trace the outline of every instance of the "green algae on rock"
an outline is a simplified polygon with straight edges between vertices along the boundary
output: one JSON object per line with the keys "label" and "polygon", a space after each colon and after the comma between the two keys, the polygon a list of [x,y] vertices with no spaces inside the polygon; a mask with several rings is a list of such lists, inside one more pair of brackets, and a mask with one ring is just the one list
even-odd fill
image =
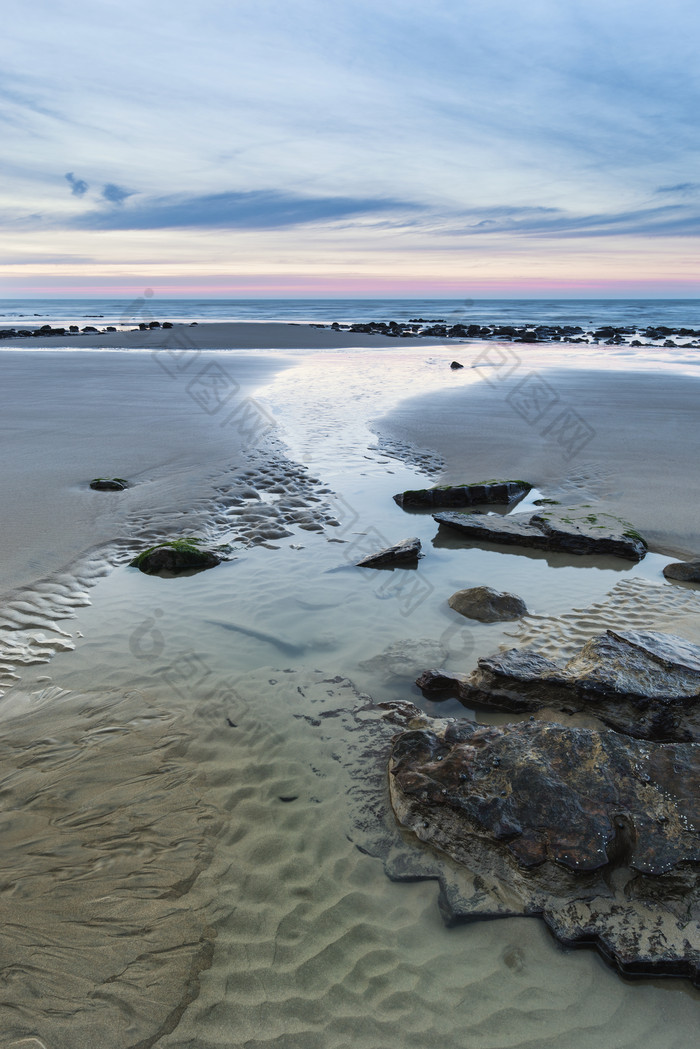
{"label": "green algae on rock", "polygon": [[188,537],[164,542],[141,552],[130,563],[130,567],[135,567],[146,574],[154,574],[165,573],[174,574],[211,568],[221,563],[222,558],[212,550],[200,548],[201,539]]}

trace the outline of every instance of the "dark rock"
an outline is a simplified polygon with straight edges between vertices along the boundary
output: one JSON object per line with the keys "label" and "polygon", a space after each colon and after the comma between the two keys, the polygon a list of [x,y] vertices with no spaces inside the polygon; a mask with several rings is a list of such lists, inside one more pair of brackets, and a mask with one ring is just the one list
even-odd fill
{"label": "dark rock", "polygon": [[416,563],[421,555],[421,541],[416,537],[410,537],[394,545],[367,556],[356,563],[356,567],[380,567],[410,563]]}
{"label": "dark rock", "polygon": [[82,328],[83,333],[98,333],[98,329],[96,327],[92,326],[86,326]]}
{"label": "dark rock", "polygon": [[159,322],[155,320],[150,322],[149,323],[148,325],[149,329],[153,329],[161,327],[160,322]]}
{"label": "dark rock", "polygon": [[116,330],[118,329],[114,326],[107,326],[105,329],[106,332],[110,332],[110,333],[118,331]]}
{"label": "dark rock", "polygon": [[[424,870],[430,865],[425,846],[434,850],[433,875],[441,878],[443,911],[450,918],[541,914],[557,938],[567,946],[593,943],[623,974],[676,975],[700,982],[700,811],[700,747],[696,744],[649,745],[611,732],[532,722],[500,727],[451,720],[429,720],[404,704],[390,714],[394,723],[410,726],[393,738],[390,755],[390,794],[397,821],[423,843],[419,861]],[[465,873],[462,881],[450,874],[450,859]]]}
{"label": "dark rock", "polygon": [[431,669],[422,672],[416,680],[416,684],[427,698],[434,699],[438,697],[445,698],[459,694],[460,686],[466,682],[468,675],[456,673],[441,669]]}
{"label": "dark rock", "polygon": [[517,712],[534,711],[545,707],[592,714],[611,727],[637,738],[663,741],[700,742],[700,647],[674,635],[655,632],[621,631],[608,630],[588,641],[577,655],[562,666],[529,649],[514,649],[479,659],[477,669],[466,677],[442,672],[441,688],[455,695],[468,706],[478,705]]}
{"label": "dark rock", "polygon": [[700,560],[686,562],[678,562],[668,565],[663,569],[663,573],[666,578],[681,581],[700,582]]}
{"label": "dark rock", "polygon": [[451,370],[456,370],[464,368],[464,365],[456,361],[452,361],[450,365]]}
{"label": "dark rock", "polygon": [[69,331],[74,333],[79,331],[79,327],[76,325],[70,325],[69,327]]}
{"label": "dark rock", "polygon": [[447,600],[450,607],[465,617],[485,622],[509,621],[517,619],[527,614],[527,608],[522,599],[515,595],[505,592],[500,592],[487,586],[479,586],[457,591]]}
{"label": "dark rock", "polygon": [[628,523],[607,514],[583,514],[580,508],[562,508],[544,511],[520,513],[503,516],[443,512],[433,516],[437,522],[459,532],[469,539],[548,550],[555,550],[578,554],[611,554],[633,561],[640,561],[646,555],[646,543]]}
{"label": "dark rock", "polygon": [[120,478],[96,478],[91,481],[89,487],[94,490],[103,491],[124,491],[128,486],[128,482]]}
{"label": "dark rock", "polygon": [[524,497],[532,487],[529,483],[518,480],[509,481],[492,481],[459,485],[448,485],[419,490],[409,490],[395,495],[394,499],[397,504],[405,508],[420,508],[489,505],[507,505]]}
{"label": "dark rock", "polygon": [[163,322],[162,327],[164,329],[172,329],[173,327],[173,323],[171,322]]}
{"label": "dark rock", "polygon": [[130,562],[130,566],[135,567],[146,574],[179,574],[184,572],[208,569],[214,567],[222,562],[222,558],[210,550],[202,549],[198,546],[199,540],[174,540],[144,551]]}

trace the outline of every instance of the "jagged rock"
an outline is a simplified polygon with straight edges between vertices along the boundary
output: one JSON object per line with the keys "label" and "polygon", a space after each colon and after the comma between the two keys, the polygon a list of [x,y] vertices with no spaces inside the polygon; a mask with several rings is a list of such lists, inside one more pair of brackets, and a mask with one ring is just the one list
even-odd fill
{"label": "jagged rock", "polygon": [[157,546],[141,553],[129,563],[131,567],[137,567],[142,572],[153,575],[162,573],[179,574],[184,572],[202,570],[214,567],[223,561],[214,551],[199,548],[197,540],[175,540]]}
{"label": "jagged rock", "polygon": [[403,565],[409,563],[416,563],[421,555],[421,541],[416,537],[411,537],[403,540],[397,544],[381,550],[374,554],[368,555],[355,564],[359,567],[382,567],[394,565]]}
{"label": "jagged rock", "polygon": [[451,370],[456,370],[464,368],[464,365],[456,361],[452,361],[450,365]]}
{"label": "jagged rock", "polygon": [[505,516],[444,512],[433,515],[436,522],[459,532],[467,538],[545,550],[563,551],[576,554],[610,554],[637,562],[646,555],[646,543],[629,524],[611,515],[582,513],[580,508],[559,507],[544,511],[517,513]]}
{"label": "jagged rock", "polygon": [[688,562],[678,562],[668,565],[663,569],[663,573],[666,578],[682,581],[696,582],[700,582],[700,559]]}
{"label": "jagged rock", "polygon": [[405,508],[420,508],[487,505],[495,504],[508,505],[522,498],[530,491],[532,486],[528,482],[517,480],[508,481],[490,481],[471,484],[438,486],[421,490],[409,490],[395,495],[394,499],[397,504]]}
{"label": "jagged rock", "polygon": [[[700,746],[696,744],[650,745],[613,732],[535,723],[483,727],[469,721],[429,720],[404,703],[385,717],[409,728],[393,738],[390,754],[390,794],[397,820],[422,842],[420,868],[430,868],[425,846],[434,852],[433,873],[441,879],[443,912],[449,919],[541,914],[560,942],[569,946],[592,943],[624,973],[685,976],[700,983],[700,811]],[[456,880],[450,860],[465,872],[466,880]],[[404,867],[403,877],[411,876],[410,860]]]}
{"label": "jagged rock", "polygon": [[476,670],[467,676],[434,671],[420,677],[417,682],[428,693],[437,690],[455,695],[468,706],[479,705],[503,710],[523,712],[552,707],[570,712],[585,711],[596,716],[607,725],[637,738],[667,741],[700,741],[700,647],[674,635],[655,632],[621,631],[608,630],[587,642],[579,653],[562,666],[534,651],[514,649],[479,659]]}
{"label": "jagged rock", "polygon": [[521,617],[527,614],[527,608],[522,599],[515,595],[505,592],[500,592],[488,586],[480,586],[457,591],[447,600],[450,607],[465,617],[485,622],[510,621]]}

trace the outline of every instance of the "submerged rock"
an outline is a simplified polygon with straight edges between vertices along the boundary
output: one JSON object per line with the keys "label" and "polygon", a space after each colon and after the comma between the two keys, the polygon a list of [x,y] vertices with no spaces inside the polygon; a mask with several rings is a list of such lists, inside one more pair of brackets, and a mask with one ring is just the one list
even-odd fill
{"label": "submerged rock", "polygon": [[[700,981],[700,814],[697,801],[700,788],[700,747],[696,744],[651,745],[615,733],[532,722],[498,727],[453,720],[431,721],[415,710],[395,710],[392,720],[411,726],[393,738],[390,751],[390,794],[397,821],[436,851],[435,869],[450,858],[471,875],[471,894],[462,886],[443,886],[443,907],[452,917],[475,918],[508,914],[541,914],[558,939],[567,946],[591,942],[624,973],[686,976]],[[445,882],[450,878],[450,866],[444,865]]]}
{"label": "submerged rock", "polygon": [[700,559],[688,562],[678,562],[668,565],[663,569],[663,573],[666,578],[682,581],[696,582],[700,582]]}
{"label": "submerged rock", "polygon": [[394,545],[367,556],[356,562],[356,567],[381,567],[411,563],[416,563],[421,556],[421,541],[416,537],[411,537],[403,540]]}
{"label": "submerged rock", "polygon": [[500,592],[488,586],[480,586],[457,591],[447,600],[450,607],[465,617],[485,622],[509,621],[517,619],[527,614],[527,608],[523,600],[518,596],[505,592]]}
{"label": "submerged rock", "polygon": [[420,490],[408,490],[393,496],[396,503],[405,508],[419,508],[490,505],[508,505],[522,498],[530,491],[532,486],[527,482],[518,480],[490,481],[470,484],[438,486]]}
{"label": "submerged rock", "polygon": [[562,551],[577,554],[612,554],[628,560],[639,561],[646,555],[647,543],[628,523],[608,514],[585,514],[578,508],[549,508],[545,511],[517,513],[504,516],[446,512],[435,514],[434,521],[458,532],[470,539],[548,550]]}
{"label": "submerged rock", "polygon": [[361,669],[370,670],[373,674],[388,677],[395,676],[412,679],[427,662],[442,662],[449,656],[446,649],[438,640],[421,638],[416,639],[411,638],[392,642],[381,652],[359,663]]}
{"label": "submerged rock", "polygon": [[587,642],[576,656],[562,666],[529,649],[514,649],[480,659],[476,670],[469,675],[455,675],[445,671],[429,671],[416,681],[426,694],[437,691],[455,695],[468,706],[479,705],[503,710],[524,712],[552,706],[570,713],[581,711],[594,715],[611,727],[641,739],[672,741],[700,741],[700,647],[674,635],[655,632],[621,631],[608,630]]}
{"label": "submerged rock", "polygon": [[184,572],[202,570],[214,567],[222,562],[222,558],[212,550],[200,548],[198,539],[170,541],[144,551],[130,562],[130,567],[136,567],[146,574],[179,574]]}

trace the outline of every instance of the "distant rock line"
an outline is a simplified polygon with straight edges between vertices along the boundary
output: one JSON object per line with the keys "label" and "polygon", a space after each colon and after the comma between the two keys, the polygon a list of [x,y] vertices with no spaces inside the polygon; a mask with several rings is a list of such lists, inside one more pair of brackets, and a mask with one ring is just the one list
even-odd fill
{"label": "distant rock line", "polygon": [[[401,323],[393,321],[344,324],[333,322],[329,327],[333,330],[359,334],[378,334],[398,338],[455,338],[530,343],[566,342],[571,343],[603,343],[607,345],[620,345],[643,346],[642,338],[656,345],[663,340],[662,346],[672,348],[678,345],[671,340],[672,336],[697,340],[682,345],[700,347],[700,329],[667,327],[662,325],[639,328],[631,326],[606,326],[584,328],[578,325],[487,325],[459,323],[451,324],[442,319],[430,320],[417,318]],[[319,324],[314,327],[327,327]]]}
{"label": "distant rock line", "polygon": [[[154,320],[148,323],[139,323],[136,327],[127,329],[114,326],[107,326],[101,329],[91,325],[84,326],[81,330],[78,325],[72,325],[61,327],[53,327],[47,324],[35,329],[19,328],[0,329],[0,339],[8,339],[42,337],[62,337],[69,336],[131,332],[159,329],[170,329],[174,327],[173,323],[168,321],[162,322]],[[191,326],[198,323],[193,321]]]}
{"label": "distant rock line", "polygon": [[[585,328],[579,325],[483,325],[476,323],[450,323],[442,319],[415,318],[406,322],[378,321],[347,323],[311,323],[309,327],[353,334],[382,335],[389,338],[432,338],[524,343],[528,344],[557,342],[632,346],[659,345],[669,348],[700,348],[700,330],[686,327],[650,326],[639,328],[632,326],[589,326]],[[101,329],[91,325],[80,327],[75,325],[52,327],[48,323],[38,328],[0,328],[0,340],[42,337],[58,337],[144,331],[174,328],[174,323],[154,320],[131,328],[108,326]],[[680,344],[673,342],[674,337],[693,340]],[[182,325],[196,326],[198,322],[194,321]],[[461,367],[455,361],[453,367]]]}

